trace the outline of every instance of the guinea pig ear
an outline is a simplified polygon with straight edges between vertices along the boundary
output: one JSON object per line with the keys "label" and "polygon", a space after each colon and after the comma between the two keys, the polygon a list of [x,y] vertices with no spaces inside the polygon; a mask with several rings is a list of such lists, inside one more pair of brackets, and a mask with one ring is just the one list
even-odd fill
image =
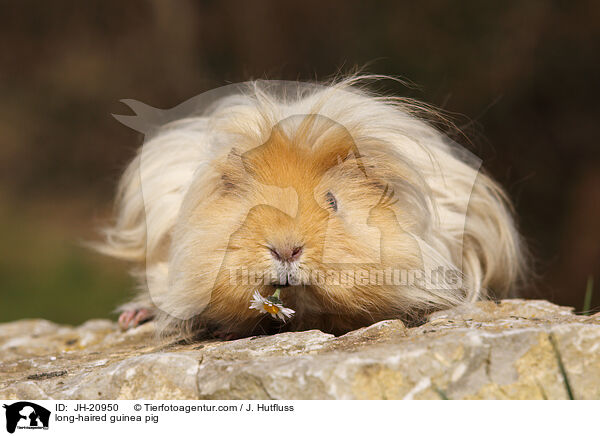
{"label": "guinea pig ear", "polygon": [[227,191],[230,191],[234,189],[236,185],[233,180],[232,177],[227,174],[222,174],[221,176],[221,180],[223,188]]}
{"label": "guinea pig ear", "polygon": [[241,156],[236,147],[232,147],[227,156],[226,160],[230,163],[241,160]]}
{"label": "guinea pig ear", "polygon": [[332,123],[328,130],[324,132],[315,144],[320,161],[324,167],[324,171],[340,165],[351,165],[359,169],[366,178],[367,175],[363,159],[353,137],[343,126]]}
{"label": "guinea pig ear", "polygon": [[224,164],[220,167],[222,186],[227,191],[231,191],[238,186],[241,175],[244,170],[242,159],[242,157],[236,148],[234,146],[225,157]]}
{"label": "guinea pig ear", "polygon": [[365,166],[363,160],[361,156],[358,152],[358,150],[351,150],[345,157],[342,162],[350,163],[360,170],[367,179],[368,177]]}

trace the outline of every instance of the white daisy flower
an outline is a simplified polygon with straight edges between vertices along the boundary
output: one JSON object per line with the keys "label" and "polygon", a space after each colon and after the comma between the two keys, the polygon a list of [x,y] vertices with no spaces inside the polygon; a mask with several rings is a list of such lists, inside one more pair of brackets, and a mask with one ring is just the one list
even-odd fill
{"label": "white daisy flower", "polygon": [[266,298],[261,295],[258,291],[254,292],[249,308],[258,310],[262,313],[269,313],[274,318],[285,322],[286,318],[290,318],[294,315],[295,311],[289,308],[284,307],[282,302],[279,297],[280,293],[280,289],[276,289],[276,291],[270,296]]}

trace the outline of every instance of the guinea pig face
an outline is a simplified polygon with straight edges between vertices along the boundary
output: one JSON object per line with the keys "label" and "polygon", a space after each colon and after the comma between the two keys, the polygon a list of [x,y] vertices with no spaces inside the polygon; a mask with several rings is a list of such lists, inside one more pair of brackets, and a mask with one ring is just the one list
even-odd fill
{"label": "guinea pig face", "polygon": [[[349,134],[340,126],[315,132],[300,128],[290,134],[278,127],[274,128],[266,142],[242,152],[235,150],[215,163],[210,191],[204,186],[200,201],[194,206],[185,229],[178,234],[190,248],[185,257],[186,265],[171,265],[188,276],[186,295],[203,295],[205,307],[201,315],[206,321],[237,326],[246,334],[264,315],[247,307],[256,289],[265,297],[282,287],[281,298],[285,305],[297,311],[291,325],[298,327],[331,329],[328,325],[335,318],[344,319],[348,327],[385,317],[397,303],[397,290],[368,280],[369,270],[380,270],[391,264],[418,265],[418,259],[412,257],[416,250],[398,220],[402,213],[395,202],[392,189],[377,177],[377,163],[369,156],[362,156]],[[360,271],[368,276],[359,281],[355,275]],[[207,278],[216,269],[214,281]]]}

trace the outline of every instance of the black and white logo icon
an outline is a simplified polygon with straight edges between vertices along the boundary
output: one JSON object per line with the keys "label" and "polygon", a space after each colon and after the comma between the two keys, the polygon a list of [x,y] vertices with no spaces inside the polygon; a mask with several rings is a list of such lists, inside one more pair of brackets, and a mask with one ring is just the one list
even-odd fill
{"label": "black and white logo icon", "polygon": [[45,408],[34,403],[25,401],[21,401],[8,405],[2,405],[6,410],[6,429],[10,434],[14,433],[16,429],[48,429],[50,416],[51,412]]}

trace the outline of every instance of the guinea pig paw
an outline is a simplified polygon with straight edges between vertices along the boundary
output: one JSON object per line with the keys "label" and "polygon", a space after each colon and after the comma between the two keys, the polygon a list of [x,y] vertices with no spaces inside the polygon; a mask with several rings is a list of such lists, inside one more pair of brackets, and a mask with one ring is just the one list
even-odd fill
{"label": "guinea pig paw", "polygon": [[152,316],[149,310],[144,308],[134,309],[124,311],[119,317],[118,321],[119,325],[122,330],[126,330],[129,328],[134,328],[143,323],[151,319]]}
{"label": "guinea pig paw", "polygon": [[213,338],[224,341],[228,341],[238,339],[240,338],[240,336],[227,330],[223,329],[221,330],[216,330],[210,331],[210,334]]}

